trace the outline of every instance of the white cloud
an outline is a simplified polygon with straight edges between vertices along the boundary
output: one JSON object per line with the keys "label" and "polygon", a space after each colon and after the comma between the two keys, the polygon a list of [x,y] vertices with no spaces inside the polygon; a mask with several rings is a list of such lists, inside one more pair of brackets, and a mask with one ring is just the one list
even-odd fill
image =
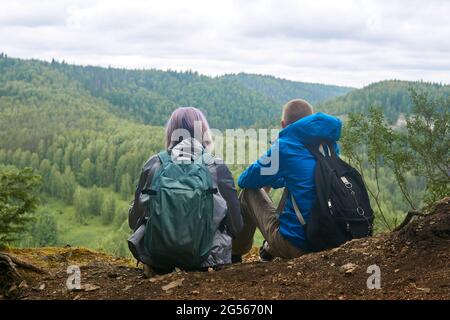
{"label": "white cloud", "polygon": [[415,1],[327,1],[323,0],[307,1],[292,0],[226,1],[153,1],[123,0],[95,1],[79,0],[61,1],[55,0],[37,1],[29,0],[15,1],[3,0],[0,15],[0,49],[11,56],[66,60],[72,63],[103,65],[138,68],[189,69],[212,75],[241,71],[270,74],[295,80],[361,86],[376,81],[391,78],[414,80],[419,79],[450,83],[450,26],[447,19],[450,14],[450,2],[441,0]]}

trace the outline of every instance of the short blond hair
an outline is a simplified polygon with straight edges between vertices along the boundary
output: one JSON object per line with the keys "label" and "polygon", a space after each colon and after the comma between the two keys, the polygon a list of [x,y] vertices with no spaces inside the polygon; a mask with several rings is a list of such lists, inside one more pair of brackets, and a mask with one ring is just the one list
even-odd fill
{"label": "short blond hair", "polygon": [[283,108],[282,119],[285,123],[285,125],[291,124],[305,117],[313,114],[313,108],[306,100],[300,99],[294,99],[285,104]]}

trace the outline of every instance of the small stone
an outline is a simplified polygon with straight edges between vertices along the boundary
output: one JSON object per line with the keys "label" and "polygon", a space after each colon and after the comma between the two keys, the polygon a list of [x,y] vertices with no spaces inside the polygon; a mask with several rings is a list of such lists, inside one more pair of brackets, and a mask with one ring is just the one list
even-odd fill
{"label": "small stone", "polygon": [[127,291],[133,287],[132,285],[129,285],[125,287],[122,291]]}
{"label": "small stone", "polygon": [[72,299],[75,300],[79,300],[81,297],[79,294],[77,295]]}
{"label": "small stone", "polygon": [[394,273],[398,273],[400,270],[401,269],[396,269],[395,268]]}
{"label": "small stone", "polygon": [[153,277],[148,280],[152,283],[160,281],[166,278],[168,276],[166,275],[162,275],[154,277]]}
{"label": "small stone", "polygon": [[167,291],[166,292],[172,289],[177,287],[182,286],[182,284],[184,280],[184,278],[183,278],[173,281],[166,285],[161,287],[163,291]]}
{"label": "small stone", "polygon": [[417,289],[426,293],[430,293],[431,291],[431,289],[429,288],[423,288],[417,287]]}
{"label": "small stone", "polygon": [[40,286],[38,288],[38,290],[42,291],[43,290],[46,288],[46,284],[44,283],[40,284]]}
{"label": "small stone", "polygon": [[96,285],[91,284],[87,284],[82,287],[82,290],[87,291],[85,292],[95,291],[99,289],[100,289],[100,287]]}
{"label": "small stone", "polygon": [[194,295],[198,295],[201,293],[197,290],[193,290],[191,293]]}
{"label": "small stone", "polygon": [[288,269],[292,269],[292,265],[288,265],[287,268]]}
{"label": "small stone", "polygon": [[217,290],[216,293],[218,294],[222,294],[223,292],[223,290]]}
{"label": "small stone", "polygon": [[208,272],[214,272],[214,269],[212,267],[208,267]]}
{"label": "small stone", "polygon": [[340,272],[345,274],[346,275],[350,275],[355,271],[358,266],[356,264],[352,263],[347,263],[339,268],[339,270]]}

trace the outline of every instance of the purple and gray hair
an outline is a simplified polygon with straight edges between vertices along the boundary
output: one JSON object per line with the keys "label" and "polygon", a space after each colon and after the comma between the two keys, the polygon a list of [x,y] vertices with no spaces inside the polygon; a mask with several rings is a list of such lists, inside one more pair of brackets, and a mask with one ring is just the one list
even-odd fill
{"label": "purple and gray hair", "polygon": [[171,149],[178,143],[187,138],[194,138],[200,142],[205,148],[209,149],[212,145],[212,139],[209,125],[203,113],[199,109],[192,107],[183,107],[175,110],[172,114],[166,126],[166,148]]}

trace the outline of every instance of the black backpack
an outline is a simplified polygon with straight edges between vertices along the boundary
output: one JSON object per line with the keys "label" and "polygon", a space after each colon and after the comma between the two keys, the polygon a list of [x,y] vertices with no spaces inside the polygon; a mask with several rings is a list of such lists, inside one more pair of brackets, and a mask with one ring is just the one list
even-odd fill
{"label": "black backpack", "polygon": [[292,196],[293,206],[298,218],[304,227],[308,246],[313,251],[319,251],[336,247],[352,239],[371,236],[373,232],[373,223],[374,217],[365,185],[359,172],[340,158],[337,154],[332,144],[324,143],[319,146],[305,146],[313,154],[317,161],[315,169],[316,200],[311,212],[308,223],[306,224],[295,201]]}

